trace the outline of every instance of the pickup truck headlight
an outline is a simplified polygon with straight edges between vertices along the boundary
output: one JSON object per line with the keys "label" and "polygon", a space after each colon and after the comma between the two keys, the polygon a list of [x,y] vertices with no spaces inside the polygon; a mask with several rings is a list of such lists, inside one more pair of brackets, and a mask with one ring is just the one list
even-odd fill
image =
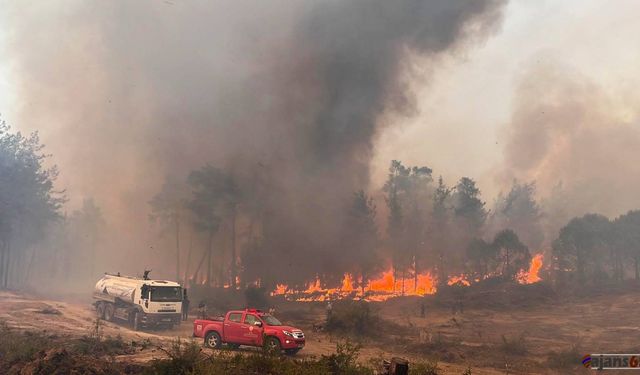
{"label": "pickup truck headlight", "polygon": [[291,337],[293,337],[293,334],[289,331],[284,330],[282,331],[284,335]]}

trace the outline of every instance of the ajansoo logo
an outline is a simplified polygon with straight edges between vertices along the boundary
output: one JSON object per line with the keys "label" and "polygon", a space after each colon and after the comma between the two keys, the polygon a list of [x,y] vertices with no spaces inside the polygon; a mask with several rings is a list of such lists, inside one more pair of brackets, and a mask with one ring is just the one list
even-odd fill
{"label": "ajansoo logo", "polygon": [[636,369],[640,370],[640,354],[588,354],[582,357],[582,364],[587,368],[594,370],[625,369]]}

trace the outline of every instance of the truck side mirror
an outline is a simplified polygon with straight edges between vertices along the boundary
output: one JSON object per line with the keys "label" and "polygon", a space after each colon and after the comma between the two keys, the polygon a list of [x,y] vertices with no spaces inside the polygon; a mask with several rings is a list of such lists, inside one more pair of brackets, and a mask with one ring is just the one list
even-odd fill
{"label": "truck side mirror", "polygon": [[261,327],[263,326],[263,323],[260,321],[258,320],[254,322],[254,326]]}

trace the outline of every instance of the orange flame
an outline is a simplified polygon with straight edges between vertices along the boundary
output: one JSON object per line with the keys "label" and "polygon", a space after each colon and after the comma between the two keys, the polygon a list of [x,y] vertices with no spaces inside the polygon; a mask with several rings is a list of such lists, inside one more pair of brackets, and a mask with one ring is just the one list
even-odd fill
{"label": "orange flame", "polygon": [[271,293],[272,297],[274,295],[285,295],[288,289],[288,286],[284,284],[279,284],[276,286],[276,290]]}
{"label": "orange flame", "polygon": [[461,275],[457,276],[452,276],[448,278],[447,285],[449,285],[449,286],[457,284],[461,284],[465,286],[470,286],[470,283],[462,273]]}
{"label": "orange flame", "polygon": [[[435,277],[428,271],[420,274],[415,278],[411,277],[404,280],[404,287],[402,279],[395,279],[393,269],[390,268],[382,273],[380,277],[368,281],[363,295],[361,287],[356,287],[353,276],[348,273],[344,274],[340,287],[334,288],[324,288],[318,275],[304,290],[292,290],[285,284],[278,284],[271,294],[273,296],[284,296],[289,299],[306,302],[313,301],[324,301],[332,299],[349,298],[360,298],[370,301],[384,301],[390,298],[402,295],[407,296],[421,296],[435,294],[437,290]],[[533,257],[528,271],[521,271],[517,277],[519,284],[530,284],[540,281],[539,272],[543,265],[543,254],[538,254]],[[471,283],[463,274],[450,276],[447,281],[447,285],[459,284],[470,287]]]}
{"label": "orange flame", "polygon": [[402,280],[394,280],[393,274],[393,270],[386,270],[379,278],[375,279],[369,280],[366,286],[364,296],[361,289],[356,287],[353,276],[349,273],[345,273],[340,287],[336,288],[323,288],[319,277],[316,277],[315,281],[308,284],[307,289],[298,291],[292,290],[285,284],[278,284],[275,290],[270,294],[273,296],[289,296],[297,301],[323,301],[331,299],[350,297],[357,297],[372,301],[382,301],[392,297],[400,295],[421,296],[427,294],[432,294],[436,293],[435,280],[429,272],[419,274],[417,278],[407,278],[404,282],[404,293],[402,293],[403,288],[402,284]]}
{"label": "orange flame", "polygon": [[541,280],[541,277],[539,276],[539,272],[543,265],[543,254],[541,253],[534,256],[531,261],[528,272],[521,272],[518,276],[518,282],[522,284],[530,284],[535,283]]}

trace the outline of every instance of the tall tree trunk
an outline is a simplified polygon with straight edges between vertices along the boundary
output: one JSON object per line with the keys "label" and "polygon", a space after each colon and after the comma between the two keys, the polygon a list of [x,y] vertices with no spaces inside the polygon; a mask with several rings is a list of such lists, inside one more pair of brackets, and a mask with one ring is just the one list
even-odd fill
{"label": "tall tree trunk", "polygon": [[220,251],[218,272],[217,285],[219,287],[224,287],[225,281],[226,281],[224,275],[224,266],[225,262],[224,255],[225,246],[220,246]]}
{"label": "tall tree trunk", "polygon": [[36,256],[36,251],[37,251],[35,247],[33,247],[33,248],[30,259],[26,266],[26,269],[23,281],[22,280],[22,285],[26,285],[29,280],[31,276],[31,271],[35,262]]}
{"label": "tall tree trunk", "polygon": [[213,230],[210,230],[209,235],[208,243],[207,262],[207,273],[206,282],[208,286],[211,286],[212,274],[211,276],[212,266],[212,250],[213,234]]}
{"label": "tall tree trunk", "polygon": [[184,278],[184,285],[188,284],[189,280],[188,275],[189,277],[189,268],[192,254],[193,244],[193,233],[194,232],[190,231],[189,240],[189,245],[186,263],[185,265]]}
{"label": "tall tree trunk", "polygon": [[414,255],[414,292],[417,292],[418,282],[418,266],[417,257],[418,256]]}
{"label": "tall tree trunk", "polygon": [[0,289],[4,288],[4,282],[3,284],[5,269],[5,255],[6,241],[5,243],[4,241],[0,243]]}
{"label": "tall tree trunk", "polygon": [[4,281],[4,276],[7,271],[6,262],[7,242],[3,242],[1,247],[0,248],[1,257],[0,258],[0,289],[1,289],[5,288]]}
{"label": "tall tree trunk", "polygon": [[10,259],[11,251],[11,246],[10,239],[8,239],[5,246],[5,266],[4,273],[3,288],[8,288],[9,275],[10,269],[10,265],[11,257]]}
{"label": "tall tree trunk", "polygon": [[444,255],[442,252],[439,252],[439,258],[440,264],[439,275],[438,286],[442,286],[446,285],[447,280],[447,276],[445,268]]}
{"label": "tall tree trunk", "polygon": [[235,205],[232,207],[231,228],[231,261],[230,265],[231,277],[231,282],[230,284],[232,289],[235,290],[236,288],[236,278],[237,274],[236,265],[236,219],[237,209]]}
{"label": "tall tree trunk", "polygon": [[208,253],[208,249],[206,247],[203,252],[199,262],[193,275],[193,281],[197,283],[198,281],[198,277],[201,269],[206,259],[206,257]]}
{"label": "tall tree trunk", "polygon": [[95,244],[95,239],[92,234],[91,243],[90,241],[91,253],[91,257],[92,257],[91,261],[91,265],[90,269],[91,271],[90,278],[93,278],[95,274],[96,253]]}
{"label": "tall tree trunk", "polygon": [[396,285],[395,283],[397,279],[397,268],[395,266],[391,266],[393,267],[393,280],[392,291],[395,295],[396,289]]}
{"label": "tall tree trunk", "polygon": [[510,271],[510,261],[509,256],[510,258],[509,249],[507,248],[505,249],[506,253],[506,272],[505,270],[506,276],[503,274],[503,276],[506,280],[507,277],[511,278]]}
{"label": "tall tree trunk", "polygon": [[175,225],[176,249],[176,282],[180,283],[180,218],[176,214]]}
{"label": "tall tree trunk", "polygon": [[584,263],[582,251],[578,248],[576,248],[576,264],[578,280],[579,284],[584,282]]}

